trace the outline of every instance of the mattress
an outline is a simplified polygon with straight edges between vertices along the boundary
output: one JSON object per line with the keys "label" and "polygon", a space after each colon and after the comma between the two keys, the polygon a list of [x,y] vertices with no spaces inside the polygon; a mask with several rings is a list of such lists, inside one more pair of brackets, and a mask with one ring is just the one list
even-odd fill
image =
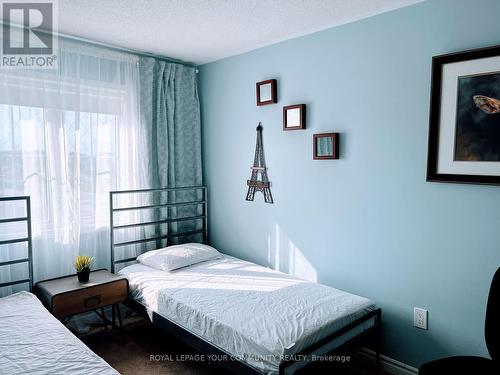
{"label": "mattress", "polygon": [[[148,308],[221,349],[235,358],[246,362],[253,367],[265,373],[276,373],[283,358],[296,353],[375,309],[375,305],[371,300],[323,285],[307,281],[233,257],[225,256],[220,259],[201,263],[171,272],[160,271],[141,264],[136,264],[123,268],[119,274],[128,278],[131,295]],[[340,345],[374,324],[372,319],[338,339],[335,345]]]}
{"label": "mattress", "polygon": [[0,374],[54,374],[83,375],[96,374],[113,375],[120,374],[94,353],[56,319],[45,308],[33,294],[26,292],[21,292],[0,299]]}

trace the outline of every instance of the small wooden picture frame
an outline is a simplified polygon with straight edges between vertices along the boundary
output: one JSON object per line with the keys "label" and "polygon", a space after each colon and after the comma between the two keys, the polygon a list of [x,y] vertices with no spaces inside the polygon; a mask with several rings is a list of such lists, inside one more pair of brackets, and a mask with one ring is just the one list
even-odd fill
{"label": "small wooden picture frame", "polygon": [[272,79],[263,81],[256,83],[256,92],[257,106],[261,106],[271,104],[277,103],[277,83],[276,79]]}
{"label": "small wooden picture frame", "polygon": [[283,131],[294,130],[300,130],[306,128],[306,104],[298,104],[296,105],[292,105],[283,107]]}
{"label": "small wooden picture frame", "polygon": [[324,160],[339,159],[339,133],[323,133],[319,134],[313,134],[313,160]]}

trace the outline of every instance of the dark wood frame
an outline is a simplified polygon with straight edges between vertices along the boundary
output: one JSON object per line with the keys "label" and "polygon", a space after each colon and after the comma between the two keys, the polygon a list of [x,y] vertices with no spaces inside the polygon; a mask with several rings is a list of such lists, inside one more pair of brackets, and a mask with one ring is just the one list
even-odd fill
{"label": "dark wood frame", "polygon": [[[270,80],[261,81],[256,83],[256,98],[257,106],[261,106],[271,104],[277,103],[278,102],[277,97],[277,80],[275,79],[268,79]],[[265,85],[267,84],[271,84],[271,99],[266,101],[261,101],[260,98],[260,86]]]}
{"label": "dark wood frame", "polygon": [[439,137],[441,102],[442,78],[442,67],[446,64],[491,57],[500,56],[500,46],[496,46],[485,48],[466,51],[436,56],[432,57],[432,76],[429,121],[428,151],[427,168],[427,181],[432,182],[444,182],[459,183],[500,185],[500,176],[471,175],[453,174],[442,174],[437,172],[437,165],[439,150]]}
{"label": "dark wood frame", "polygon": [[[283,129],[284,131],[305,129],[306,127],[306,105],[304,104],[299,104],[295,105],[283,106]],[[300,110],[300,114],[299,118],[300,124],[299,126],[293,126],[291,127],[287,126],[287,110],[298,109]]]}
{"label": "dark wood frame", "polygon": [[[173,207],[189,204],[203,204],[203,214],[196,219],[203,219],[204,225],[200,232],[204,233],[203,242],[208,244],[207,231],[207,189],[203,186],[191,187],[133,190],[110,192],[111,233],[116,228],[122,227],[113,225],[113,213],[118,210],[140,210],[146,208],[154,208],[166,205]],[[339,354],[346,350],[359,349],[369,344],[374,345],[375,353],[375,375],[380,373],[381,321],[381,309],[377,308],[340,329],[297,353],[295,358],[306,358],[301,360],[285,360],[279,364],[279,375],[291,374],[313,363],[311,356],[315,354],[325,355],[322,349],[350,331],[373,319],[373,325],[332,350],[327,354]],[[262,371],[239,359],[231,360],[234,356],[213,345],[202,337],[195,334],[183,327],[150,309],[139,301],[130,296],[125,304],[133,310],[147,317],[154,324],[181,341],[202,353],[209,355],[215,354],[220,358],[229,358],[218,363],[236,374],[242,374],[263,375],[268,373]],[[162,205],[113,208],[113,195],[118,194],[154,191],[174,191],[188,189],[203,189],[203,200],[194,202],[172,202]],[[136,258],[131,258],[119,260],[115,259],[115,244],[113,235],[111,235],[111,266],[114,273],[117,264],[132,262]],[[193,232],[169,233],[166,238],[188,236]],[[159,223],[184,221],[183,218],[168,218],[155,221]],[[133,243],[142,243],[156,240],[156,238],[141,240],[137,240]],[[126,227],[136,226],[141,228],[145,222],[140,222]],[[291,354],[285,350],[285,355]],[[307,357],[297,357],[303,354]]]}
{"label": "dark wood frame", "polygon": [[[321,133],[317,134],[313,134],[313,159],[316,160],[334,160],[339,159],[339,133]],[[329,156],[318,156],[317,143],[317,139],[320,138],[327,138],[325,137],[329,137],[333,139],[333,155]]]}

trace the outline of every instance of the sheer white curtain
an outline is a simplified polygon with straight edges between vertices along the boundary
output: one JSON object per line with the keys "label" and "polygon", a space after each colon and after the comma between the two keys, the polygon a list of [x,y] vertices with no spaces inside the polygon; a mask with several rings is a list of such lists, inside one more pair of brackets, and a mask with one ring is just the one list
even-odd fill
{"label": "sheer white curtain", "polygon": [[[32,199],[34,274],[36,280],[74,273],[71,263],[77,254],[87,254],[96,257],[96,267],[108,267],[109,261],[109,190],[145,188],[147,163],[139,149],[140,135],[138,58],[134,56],[67,40],[60,40],[59,67],[56,71],[28,71],[16,70],[0,71],[0,196],[30,195]],[[0,261],[24,257],[26,245],[13,245],[0,247]],[[12,265],[0,269],[0,283],[22,276],[28,270],[22,265]],[[0,230],[0,240],[7,239],[26,230],[22,224],[5,225]],[[0,218],[20,214],[20,206],[1,204]]]}

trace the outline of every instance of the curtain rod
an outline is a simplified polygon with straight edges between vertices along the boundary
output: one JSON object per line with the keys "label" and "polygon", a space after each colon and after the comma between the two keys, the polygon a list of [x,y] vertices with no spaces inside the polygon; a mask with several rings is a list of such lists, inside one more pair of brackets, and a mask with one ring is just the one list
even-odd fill
{"label": "curtain rod", "polygon": [[[139,56],[154,58],[160,60],[167,61],[165,62],[175,63],[191,67],[198,67],[193,63],[185,62],[181,60],[159,55],[152,53],[139,51],[103,42],[96,41],[92,40],[82,37],[72,35],[59,32],[52,32],[45,30],[38,30],[38,32],[43,32],[43,33],[56,35],[57,37],[77,41],[96,46],[99,46],[110,50],[132,54]],[[16,24],[9,24],[12,26],[20,28],[24,28],[24,26]],[[3,28],[3,25],[9,25],[1,20],[0,24]]]}

